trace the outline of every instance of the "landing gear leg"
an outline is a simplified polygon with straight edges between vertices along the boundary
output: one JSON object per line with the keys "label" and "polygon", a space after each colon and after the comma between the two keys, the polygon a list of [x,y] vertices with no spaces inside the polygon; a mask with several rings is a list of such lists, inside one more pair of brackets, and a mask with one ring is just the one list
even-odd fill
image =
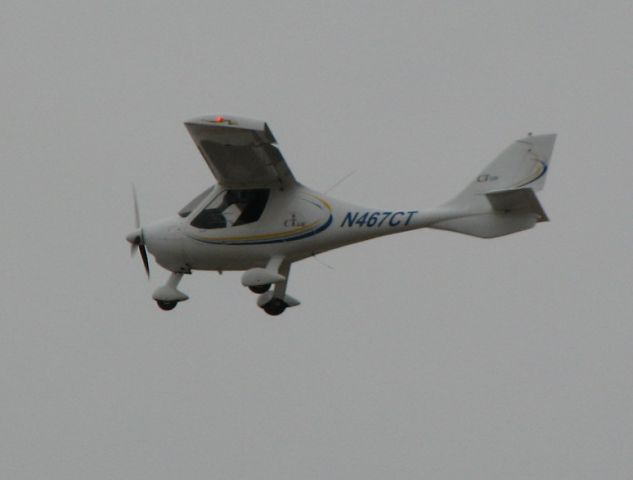
{"label": "landing gear leg", "polygon": [[286,278],[282,281],[275,283],[273,290],[262,294],[258,300],[258,304],[268,315],[277,316],[284,312],[287,307],[298,305],[299,302],[286,294],[286,290],[289,272],[290,270],[290,262],[283,262],[279,267],[279,274]]}
{"label": "landing gear leg", "polygon": [[174,272],[169,277],[165,285],[155,290],[152,296],[157,303],[158,307],[166,311],[174,309],[179,302],[187,300],[189,297],[185,294],[177,289],[178,284],[182,278],[183,274]]}

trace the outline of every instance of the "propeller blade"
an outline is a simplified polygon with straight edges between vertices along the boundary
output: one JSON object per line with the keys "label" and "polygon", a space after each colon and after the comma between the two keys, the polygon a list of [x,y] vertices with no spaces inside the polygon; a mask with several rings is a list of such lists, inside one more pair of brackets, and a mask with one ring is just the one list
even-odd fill
{"label": "propeller blade", "polygon": [[138,247],[141,255],[142,259],[148,278],[150,277],[150,273],[149,264],[148,258],[146,250],[145,245],[141,243]]}
{"label": "propeller blade", "polygon": [[134,210],[135,228],[140,228],[140,216],[138,202],[136,189],[134,184],[132,184],[133,197],[134,205]]}
{"label": "propeller blade", "polygon": [[134,213],[135,231],[126,236],[127,241],[131,244],[130,251],[132,257],[138,249],[140,252],[145,270],[149,279],[150,275],[149,262],[145,245],[144,244],[143,232],[140,226],[140,215],[137,194],[135,185],[132,183],[132,189],[134,208]]}

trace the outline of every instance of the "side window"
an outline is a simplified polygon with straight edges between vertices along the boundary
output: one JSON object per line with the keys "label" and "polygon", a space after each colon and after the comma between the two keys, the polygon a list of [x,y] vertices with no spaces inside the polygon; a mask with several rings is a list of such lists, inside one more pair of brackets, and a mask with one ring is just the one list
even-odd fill
{"label": "side window", "polygon": [[261,216],[266,205],[270,193],[269,189],[251,189],[249,190],[225,190],[215,197],[196,217],[191,223],[191,225],[198,228],[209,229],[224,228],[242,225],[257,221]]}
{"label": "side window", "polygon": [[215,187],[215,186],[207,189],[197,196],[181,209],[178,213],[179,216],[185,218],[205,199],[212,191]]}

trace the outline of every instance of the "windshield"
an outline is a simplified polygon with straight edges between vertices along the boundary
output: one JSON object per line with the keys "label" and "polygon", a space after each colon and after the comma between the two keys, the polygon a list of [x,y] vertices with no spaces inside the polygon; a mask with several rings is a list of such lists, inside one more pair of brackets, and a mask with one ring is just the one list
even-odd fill
{"label": "windshield", "polygon": [[225,190],[218,194],[196,217],[191,223],[192,226],[207,229],[223,228],[242,225],[257,221],[261,217],[270,193],[269,189],[251,189],[249,190]]}
{"label": "windshield", "polygon": [[185,218],[211,193],[215,186],[214,186],[207,189],[198,195],[192,200],[185,205],[178,213],[179,216]]}

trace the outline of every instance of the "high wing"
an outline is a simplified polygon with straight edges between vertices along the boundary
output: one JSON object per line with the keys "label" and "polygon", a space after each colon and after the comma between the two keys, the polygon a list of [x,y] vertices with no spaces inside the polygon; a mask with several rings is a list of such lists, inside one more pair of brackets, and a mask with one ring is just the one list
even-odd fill
{"label": "high wing", "polygon": [[275,144],[276,140],[265,122],[231,116],[218,115],[201,117],[185,122],[186,127],[213,174],[221,185],[231,188],[247,188],[280,186],[284,187],[296,183],[293,175]]}

